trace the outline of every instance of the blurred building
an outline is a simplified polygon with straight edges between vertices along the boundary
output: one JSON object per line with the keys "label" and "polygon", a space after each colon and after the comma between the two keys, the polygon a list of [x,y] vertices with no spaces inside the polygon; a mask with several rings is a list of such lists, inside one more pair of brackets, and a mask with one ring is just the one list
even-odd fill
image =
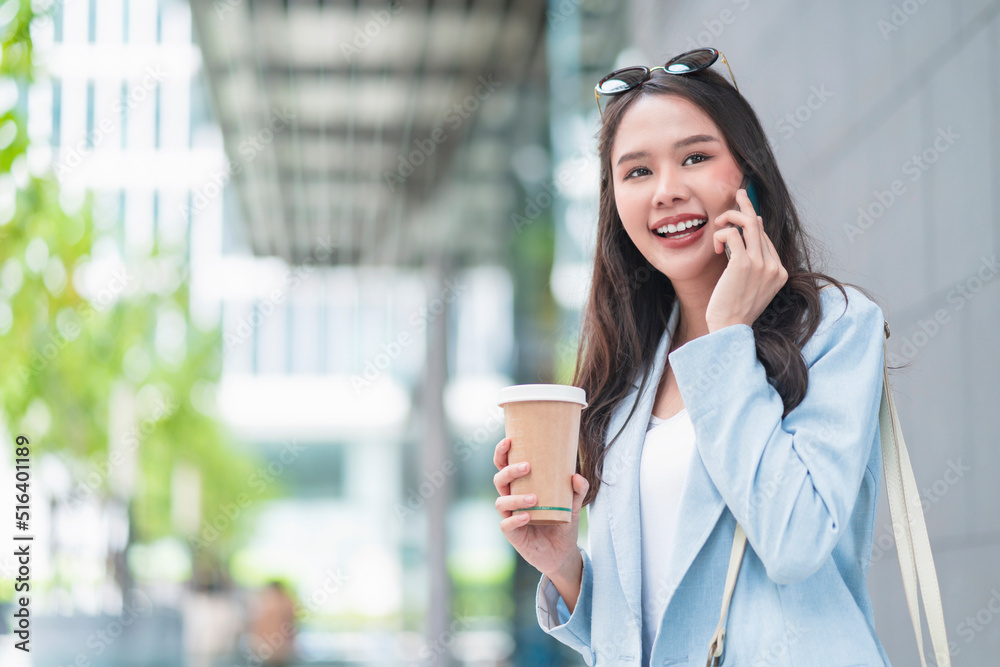
{"label": "blurred building", "polygon": [[225,339],[225,373],[218,397],[220,413],[252,448],[267,458],[288,497],[263,508],[257,533],[236,561],[236,569],[282,568],[301,581],[299,591],[319,612],[337,615],[341,625],[333,635],[303,630],[301,644],[309,655],[381,659],[419,655],[443,664],[451,656],[468,663],[510,654],[509,594],[497,588],[514,573],[515,555],[496,527],[491,450],[504,435],[497,391],[514,378],[516,277],[506,265],[508,216],[520,193],[511,164],[538,177],[545,122],[545,7],[536,2],[342,3],[338,2],[194,4],[193,21],[205,61],[207,83],[229,163],[228,184],[220,251],[194,280],[207,312],[218,307]]}

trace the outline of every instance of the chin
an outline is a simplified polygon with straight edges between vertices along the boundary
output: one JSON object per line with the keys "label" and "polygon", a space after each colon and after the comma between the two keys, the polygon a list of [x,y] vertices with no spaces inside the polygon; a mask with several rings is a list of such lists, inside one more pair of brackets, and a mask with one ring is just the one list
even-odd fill
{"label": "chin", "polygon": [[667,260],[662,254],[655,256],[651,259],[647,256],[647,258],[653,266],[663,274],[672,280],[691,280],[704,275],[714,263],[714,259],[700,254],[696,256],[678,256]]}
{"label": "chin", "polygon": [[696,279],[704,275],[705,271],[703,270],[678,270],[675,266],[672,270],[663,272],[671,281],[684,282]]}

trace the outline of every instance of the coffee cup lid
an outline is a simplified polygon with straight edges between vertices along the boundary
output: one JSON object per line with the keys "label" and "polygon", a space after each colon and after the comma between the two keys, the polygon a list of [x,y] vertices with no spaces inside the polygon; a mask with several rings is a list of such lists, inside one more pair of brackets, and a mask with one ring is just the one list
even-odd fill
{"label": "coffee cup lid", "polygon": [[552,384],[524,384],[505,387],[500,390],[498,405],[502,407],[505,403],[525,401],[561,401],[577,403],[581,404],[583,408],[587,408],[586,393],[583,388],[568,385]]}

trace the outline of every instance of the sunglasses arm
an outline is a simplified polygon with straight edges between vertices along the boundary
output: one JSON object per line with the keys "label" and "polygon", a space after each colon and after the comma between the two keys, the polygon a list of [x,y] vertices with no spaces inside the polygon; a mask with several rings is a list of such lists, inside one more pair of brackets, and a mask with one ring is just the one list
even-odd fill
{"label": "sunglasses arm", "polygon": [[720,56],[723,62],[726,66],[729,72],[735,88],[738,93],[739,91],[738,86],[736,83],[735,78],[732,72],[728,62],[724,55],[720,51]]}

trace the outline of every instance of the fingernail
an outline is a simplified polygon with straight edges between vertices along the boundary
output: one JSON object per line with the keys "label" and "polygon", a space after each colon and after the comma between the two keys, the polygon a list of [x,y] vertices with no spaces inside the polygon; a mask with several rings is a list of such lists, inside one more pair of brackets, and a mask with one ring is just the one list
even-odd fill
{"label": "fingernail", "polygon": [[528,495],[526,498],[526,502],[532,503],[532,504],[536,502],[536,496],[534,495]]}
{"label": "fingernail", "polygon": [[525,471],[528,469],[528,465],[526,462],[524,463],[519,464],[519,468],[521,471]]}

